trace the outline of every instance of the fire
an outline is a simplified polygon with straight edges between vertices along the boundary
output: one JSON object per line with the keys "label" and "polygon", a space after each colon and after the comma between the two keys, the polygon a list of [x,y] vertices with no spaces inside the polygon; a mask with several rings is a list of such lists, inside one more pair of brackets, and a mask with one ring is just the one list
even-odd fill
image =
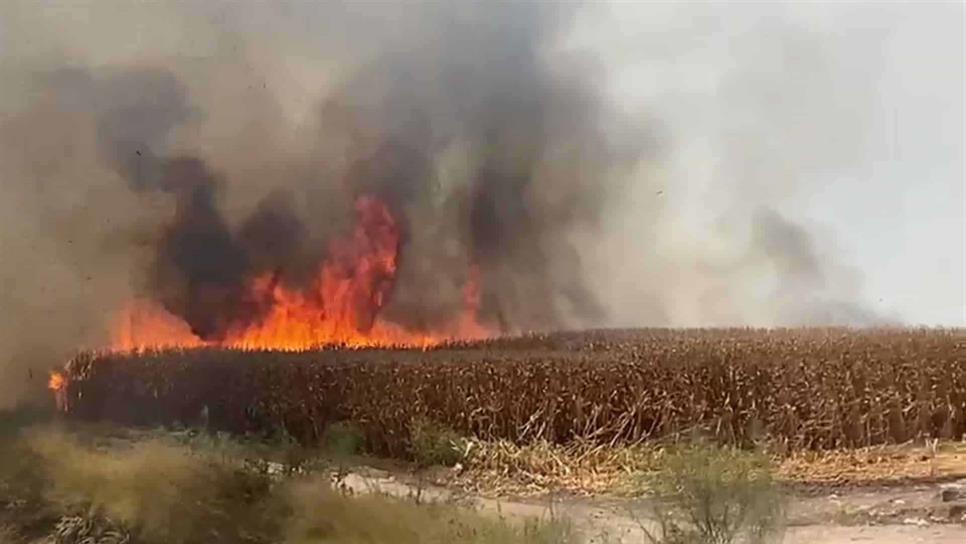
{"label": "fire", "polygon": [[48,381],[48,387],[53,393],[56,405],[58,411],[66,412],[68,408],[67,393],[66,394],[67,380],[65,375],[60,372],[52,371]]}
{"label": "fire", "polygon": [[178,317],[171,314],[152,301],[139,299],[130,302],[124,307],[113,325],[112,349],[123,351],[132,351],[148,349],[201,347],[206,343],[192,333],[188,324]]}
{"label": "fire", "polygon": [[477,319],[479,304],[479,270],[472,266],[463,293],[464,311],[447,330],[429,332],[408,330],[396,324],[380,319],[379,312],[389,300],[395,281],[401,237],[397,222],[386,205],[375,197],[361,196],[355,203],[356,225],[348,236],[334,240],[329,246],[328,257],[321,265],[312,284],[306,289],[296,289],[283,284],[277,274],[269,273],[253,278],[247,289],[249,298],[266,310],[258,321],[230,326],[223,338],[217,341],[205,341],[193,334],[185,321],[150,301],[137,301],[127,304],[114,328],[112,349],[125,351],[155,348],[186,348],[210,345],[246,350],[265,349],[298,351],[325,346],[339,346],[352,348],[385,346],[426,348],[449,340],[487,337],[490,333]]}
{"label": "fire", "polygon": [[59,372],[51,372],[48,383],[48,388],[53,391],[58,392],[62,391],[66,385],[66,379],[64,375]]}

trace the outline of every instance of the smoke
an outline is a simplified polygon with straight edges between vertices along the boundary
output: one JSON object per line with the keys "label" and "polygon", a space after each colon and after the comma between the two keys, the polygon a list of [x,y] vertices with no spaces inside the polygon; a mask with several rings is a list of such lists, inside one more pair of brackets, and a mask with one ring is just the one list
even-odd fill
{"label": "smoke", "polygon": [[[469,276],[479,273],[480,320],[503,332],[617,325],[869,324],[879,320],[861,301],[861,275],[838,262],[834,251],[782,208],[807,184],[800,174],[814,164],[833,172],[862,149],[865,132],[827,134],[831,118],[851,117],[848,127],[864,126],[869,88],[840,87],[835,43],[781,23],[740,30],[745,38],[729,43],[733,56],[700,60],[727,100],[723,111],[698,111],[685,99],[695,93],[684,84],[652,93],[639,109],[621,97],[622,82],[602,59],[607,46],[578,47],[573,37],[594,26],[594,10],[546,3],[456,3],[405,6],[293,3],[211,3],[127,6],[73,3],[46,10],[22,1],[3,6],[0,77],[15,82],[0,94],[0,169],[6,196],[2,203],[3,307],[0,342],[4,383],[19,383],[28,368],[42,368],[69,349],[102,343],[110,313],[131,296],[149,297],[183,319],[203,338],[218,339],[230,328],[258,321],[266,307],[244,287],[266,272],[283,285],[306,289],[339,238],[352,235],[359,197],[374,196],[387,205],[400,231],[396,277],[368,304],[380,318],[412,330],[432,330],[459,314]],[[693,68],[691,44],[716,18],[700,19],[691,36],[681,30],[677,11],[664,28],[650,27],[640,48],[617,43],[645,66]],[[706,176],[695,176],[693,137],[682,126],[719,140]],[[658,86],[666,73],[645,72],[644,81]],[[693,123],[694,118],[723,119],[719,124]],[[868,58],[862,50],[844,68]]]}
{"label": "smoke", "polygon": [[[878,236],[882,238],[881,252],[891,252],[889,239],[910,228],[900,206],[890,222],[880,219],[893,194],[904,194],[917,174],[897,176],[895,113],[903,106],[917,115],[920,105],[892,101],[904,91],[884,79],[889,70],[908,70],[891,52],[908,50],[895,37],[919,25],[940,36],[926,57],[961,74],[962,60],[941,45],[956,42],[949,26],[932,24],[945,18],[940,9],[920,11],[908,6],[853,6],[827,11],[791,4],[745,6],[655,7],[622,10],[626,26],[613,27],[610,15],[589,16],[573,40],[609,61],[611,99],[628,106],[628,115],[644,120],[657,117],[667,129],[668,144],[660,162],[644,164],[638,176],[645,182],[634,184],[605,218],[605,236],[587,245],[595,253],[593,277],[607,277],[597,290],[613,322],[631,326],[640,324],[692,326],[838,324],[867,325],[900,320],[867,304],[863,273],[849,264],[849,252],[864,257],[865,265],[885,259],[867,249]],[[861,239],[844,239],[821,223],[865,234]],[[915,89],[960,102],[954,90],[925,90],[925,81]],[[919,134],[930,148],[943,149],[943,139],[931,132]],[[927,171],[947,167],[948,156],[920,164]],[[859,227],[871,217],[877,227]],[[955,185],[955,173],[942,182]],[[878,296],[892,296],[879,285]]]}
{"label": "smoke", "polygon": [[[246,286],[266,270],[290,282],[301,277],[307,263],[298,233],[325,230],[303,226],[303,222],[344,222],[349,202],[370,194],[387,203],[404,234],[398,257],[403,271],[385,308],[385,318],[409,328],[429,329],[457,318],[470,269],[480,271],[481,319],[505,331],[552,328],[600,320],[604,315],[586,286],[579,255],[566,238],[573,229],[594,227],[612,189],[601,184],[600,172],[634,162],[646,148],[617,149],[607,138],[604,106],[585,74],[561,71],[541,57],[564,19],[558,8],[521,4],[494,9],[468,5],[466,11],[433,14],[435,33],[412,32],[365,62],[321,98],[321,130],[344,146],[344,162],[317,165],[332,177],[311,176],[273,188],[266,182],[258,183],[275,201],[292,197],[336,201],[339,209],[299,216],[294,208],[257,200],[253,216],[240,218],[237,230],[224,217],[218,193],[232,189],[230,177],[218,175],[209,160],[190,150],[171,151],[174,130],[185,125],[200,108],[190,104],[186,86],[167,69],[136,67],[54,73],[49,87],[65,106],[93,115],[101,158],[136,192],[170,193],[175,203],[174,217],[162,230],[145,287],[149,296],[188,322],[193,332],[204,339],[222,339],[229,328],[244,327],[260,319],[259,302],[248,299]],[[459,162],[458,180],[437,169],[442,155]],[[290,170],[309,170],[283,153],[273,159]],[[332,114],[340,117],[341,127],[326,123]]]}
{"label": "smoke", "polygon": [[885,323],[885,318],[874,313],[853,299],[861,279],[860,274],[820,255],[813,236],[800,225],[791,222],[773,210],[763,209],[754,215],[752,225],[752,247],[759,251],[759,256],[771,265],[776,276],[783,280],[772,295],[780,323],[792,325],[847,325]]}
{"label": "smoke", "polygon": [[406,219],[407,244],[402,255],[404,272],[386,314],[406,324],[417,325],[448,317],[439,309],[451,306],[465,277],[467,260],[482,271],[482,317],[508,330],[543,328],[600,319],[602,314],[585,284],[582,264],[567,238],[574,229],[596,225],[610,195],[618,191],[600,175],[609,168],[630,167],[647,149],[640,145],[628,151],[610,144],[607,130],[614,126],[587,73],[570,73],[544,60],[545,49],[568,20],[556,7],[523,3],[495,9],[472,5],[460,13],[448,13],[433,20],[432,38],[405,44],[361,69],[361,74],[336,91],[329,101],[358,114],[356,122],[370,132],[357,164],[350,174],[350,184],[362,192],[373,192],[394,204]]}

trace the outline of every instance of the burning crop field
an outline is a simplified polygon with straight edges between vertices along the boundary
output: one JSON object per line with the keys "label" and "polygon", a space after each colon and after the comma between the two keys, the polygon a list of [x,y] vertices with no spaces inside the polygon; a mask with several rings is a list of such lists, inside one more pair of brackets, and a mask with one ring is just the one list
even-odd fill
{"label": "burning crop field", "polygon": [[564,333],[446,344],[418,349],[346,349],[334,347],[293,352],[276,350],[249,351],[211,346],[124,352],[83,353],[74,358],[52,383],[60,408],[73,417],[140,425],[196,424],[203,414],[211,428],[244,434],[283,431],[305,443],[317,443],[331,424],[349,424],[359,427],[371,452],[404,457],[410,451],[412,422],[430,420],[471,438],[520,444],[544,442],[564,445],[579,442],[613,446],[703,436],[737,445],[768,444],[789,454],[801,450],[853,448],[926,439],[960,439],[966,432],[966,336],[962,331],[885,329],[803,329],[773,330],[735,329],[731,330],[641,330]]}
{"label": "burning crop field", "polygon": [[[745,476],[809,474],[811,459],[852,459],[852,468],[887,465],[885,450],[932,448],[929,463],[909,460],[906,473],[966,474],[966,345],[962,208],[962,102],[960,6],[893,6],[723,5],[617,2],[317,2],[293,1],[117,2],[0,0],[0,415],[0,458],[26,460],[0,467],[0,544],[9,513],[29,503],[11,522],[23,542],[60,524],[78,534],[98,524],[149,542],[325,542],[326,520],[314,515],[319,500],[341,510],[342,488],[311,495],[318,482],[344,474],[342,462],[391,466],[387,479],[447,474],[434,482],[449,491],[488,491],[484,479],[494,474],[537,491],[608,492],[650,477],[688,447],[745,467]],[[122,490],[101,485],[129,464],[149,475],[156,449],[171,462],[176,484],[210,499],[204,520],[194,519],[164,477],[119,479]],[[450,532],[493,531],[497,542],[559,542],[539,531],[530,535],[452,513],[431,543],[459,541]],[[353,517],[343,542],[373,542],[364,512]],[[180,541],[165,536],[165,519],[191,518]],[[244,490],[256,472],[261,500]],[[49,509],[40,532],[30,517]],[[239,455],[219,462],[223,446]],[[953,456],[946,472],[935,458]],[[154,512],[152,494],[167,496]]]}

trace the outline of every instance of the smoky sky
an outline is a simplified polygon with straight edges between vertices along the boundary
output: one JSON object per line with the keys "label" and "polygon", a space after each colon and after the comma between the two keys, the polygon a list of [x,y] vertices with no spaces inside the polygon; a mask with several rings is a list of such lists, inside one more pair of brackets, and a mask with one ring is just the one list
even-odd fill
{"label": "smoky sky", "polygon": [[[883,319],[862,300],[862,274],[840,258],[826,232],[792,213],[813,172],[828,176],[847,170],[869,140],[880,34],[875,27],[844,46],[840,34],[812,32],[808,18],[769,12],[728,35],[726,8],[647,7],[654,12],[632,24],[603,8],[543,2],[390,4],[271,2],[37,4],[13,1],[0,8],[0,77],[0,169],[3,185],[1,356],[10,379],[80,346],[102,346],[111,314],[130,297],[148,297],[186,320],[199,336],[217,339],[230,327],[257,321],[266,309],[244,286],[265,273],[291,288],[309,288],[332,243],[355,228],[355,200],[368,194],[385,202],[400,228],[398,270],[378,317],[414,330],[432,330],[459,314],[472,269],[479,271],[481,320],[504,333],[546,329],[624,326],[875,324]],[[641,87],[640,100],[629,102],[626,87]],[[50,333],[33,331],[33,322],[47,322]],[[615,62],[634,76],[616,77]],[[704,92],[718,101],[695,101]]]}
{"label": "smoky sky", "polygon": [[[204,108],[194,103],[187,87],[169,68],[133,66],[57,70],[45,75],[46,87],[64,108],[93,115],[99,159],[122,179],[130,192],[165,194],[175,205],[170,219],[159,231],[152,261],[147,265],[142,290],[185,321],[204,339],[221,339],[229,328],[257,322],[265,305],[249,299],[247,284],[266,272],[298,288],[326,256],[327,236],[309,240],[306,223],[352,223],[350,201],[366,194],[386,202],[401,229],[399,280],[394,283],[384,317],[412,329],[434,329],[457,317],[470,268],[480,271],[481,320],[502,331],[539,330],[600,321],[605,313],[586,284],[580,256],[567,237],[575,228],[594,229],[609,197],[620,192],[616,182],[599,177],[600,171],[628,166],[648,152],[649,139],[617,147],[608,143],[606,107],[587,74],[550,65],[542,56],[546,46],[570,19],[564,9],[522,2],[497,9],[468,4],[469,13],[437,12],[432,37],[406,36],[365,62],[318,101],[317,112],[342,114],[342,126],[318,125],[330,137],[337,132],[344,143],[342,164],[317,163],[316,168],[338,174],[286,180],[256,203],[255,209],[232,224],[222,211],[221,194],[233,190],[232,180],[190,147],[174,147],[174,131],[205,118]],[[315,200],[340,200],[342,210],[302,213],[286,203],[308,194]],[[456,149],[463,167],[455,187],[438,172],[439,157]],[[333,227],[327,237],[341,235]],[[271,179],[258,189],[271,188]]]}

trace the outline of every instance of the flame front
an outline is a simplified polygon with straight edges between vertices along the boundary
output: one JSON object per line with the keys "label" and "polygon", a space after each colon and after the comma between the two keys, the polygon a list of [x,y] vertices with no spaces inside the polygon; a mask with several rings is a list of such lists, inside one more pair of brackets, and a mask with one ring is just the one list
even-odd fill
{"label": "flame front", "polygon": [[463,313],[446,329],[429,332],[408,330],[399,325],[380,319],[379,312],[389,300],[396,276],[400,234],[396,221],[386,205],[375,197],[363,196],[355,201],[356,223],[351,235],[333,241],[329,247],[328,257],[321,265],[310,287],[306,289],[294,289],[283,284],[277,274],[269,273],[253,278],[248,287],[249,298],[265,309],[259,320],[230,326],[222,339],[209,342],[196,336],[184,320],[168,312],[157,303],[143,300],[134,301],[125,307],[113,330],[112,349],[126,351],[158,348],[216,346],[239,349],[305,350],[324,346],[361,347],[429,347],[450,340],[489,337],[489,332],[477,319],[480,298],[478,269],[471,266],[463,294]]}
{"label": "flame front", "polygon": [[149,300],[139,299],[127,303],[113,323],[111,348],[120,351],[131,351],[147,349],[180,348],[200,347],[207,344],[192,332],[190,326],[182,319],[169,313],[159,305]]}

